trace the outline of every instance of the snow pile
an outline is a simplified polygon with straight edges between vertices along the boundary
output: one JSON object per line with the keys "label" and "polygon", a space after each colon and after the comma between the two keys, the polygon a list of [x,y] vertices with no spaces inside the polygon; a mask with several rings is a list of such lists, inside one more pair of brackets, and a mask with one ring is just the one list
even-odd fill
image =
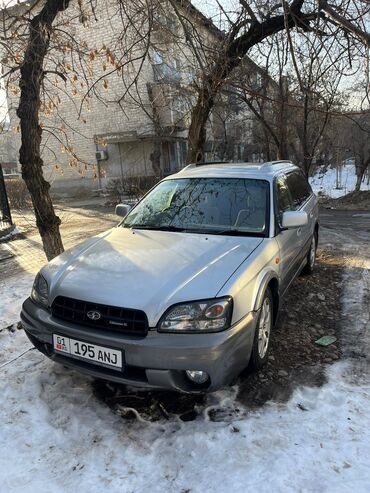
{"label": "snow pile", "polygon": [[[337,172],[335,168],[327,168],[326,170],[322,167],[318,168],[318,169],[313,177],[309,178],[309,181],[313,190],[317,194],[322,193],[331,198],[339,198],[355,190],[356,178],[355,166],[350,164],[342,166],[342,171],[340,183],[342,188],[336,190],[337,180]],[[361,190],[370,190],[370,184],[367,184],[367,180],[361,184]]]}
{"label": "snow pile", "polygon": [[0,235],[0,240],[1,242],[6,241],[15,236],[20,234],[22,232],[16,227],[14,227],[7,235],[1,236]]}
{"label": "snow pile", "polygon": [[328,491],[343,492],[348,491],[367,492],[370,481],[370,428],[369,424],[370,384],[364,375],[354,374],[349,364],[338,363],[330,368],[328,384],[320,388],[297,390],[287,405],[270,404],[238,421],[215,423],[207,420],[207,411],[194,422],[184,423],[176,419],[152,423],[141,421],[126,421],[114,415],[93,396],[88,378],[54,364],[35,351],[30,352],[13,362],[2,366],[17,355],[9,350],[16,347],[19,354],[30,346],[22,332],[11,334],[0,333],[0,390],[2,397],[0,439],[3,451],[0,455],[0,491],[6,493],[25,492],[29,493],[110,492],[185,492],[245,492],[256,488],[262,492]]}
{"label": "snow pile", "polygon": [[7,326],[18,322],[22,304],[25,299],[30,296],[33,281],[35,276],[32,274],[23,274],[25,275],[8,278],[4,280],[0,280],[0,291],[1,295],[0,300],[0,329]]}

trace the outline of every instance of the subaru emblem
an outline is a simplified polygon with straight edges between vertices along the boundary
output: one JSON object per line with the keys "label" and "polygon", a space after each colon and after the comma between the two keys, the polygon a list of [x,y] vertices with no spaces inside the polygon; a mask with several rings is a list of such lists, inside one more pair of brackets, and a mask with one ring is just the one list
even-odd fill
{"label": "subaru emblem", "polygon": [[87,317],[92,320],[99,320],[101,317],[101,313],[98,311],[92,310],[88,312],[87,313]]}

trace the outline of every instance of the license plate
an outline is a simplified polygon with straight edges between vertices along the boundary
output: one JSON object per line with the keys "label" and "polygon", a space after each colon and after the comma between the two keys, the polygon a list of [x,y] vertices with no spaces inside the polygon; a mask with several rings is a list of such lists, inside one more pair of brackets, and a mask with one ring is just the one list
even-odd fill
{"label": "license plate", "polygon": [[121,351],[93,344],[88,343],[63,336],[55,334],[53,334],[53,346],[55,351],[62,353],[73,358],[84,360],[88,360],[100,365],[119,370],[122,370],[122,353]]}

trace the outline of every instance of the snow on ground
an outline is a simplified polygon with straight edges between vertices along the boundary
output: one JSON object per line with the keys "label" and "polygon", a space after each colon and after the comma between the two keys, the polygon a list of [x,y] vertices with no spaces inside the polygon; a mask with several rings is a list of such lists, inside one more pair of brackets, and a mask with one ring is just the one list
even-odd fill
{"label": "snow on ground", "polygon": [[[343,188],[336,189],[336,168],[329,168],[325,170],[323,168],[319,168],[314,176],[309,179],[311,186],[316,194],[320,192],[332,198],[337,198],[345,195],[351,192],[355,189],[356,179],[355,166],[348,164],[342,167],[341,186]],[[370,185],[366,181],[362,183],[361,190],[370,190]]]}
{"label": "snow on ground", "polygon": [[24,274],[21,276],[16,276],[2,280],[0,279],[0,329],[19,321],[19,315],[22,303],[30,295],[33,282],[35,276],[32,274]]}
{"label": "snow on ground", "polygon": [[14,227],[11,232],[6,235],[0,237],[0,241],[3,242],[7,241],[8,240],[14,236],[15,236],[21,233],[21,232],[18,228]]}
{"label": "snow on ground", "polygon": [[89,379],[50,362],[34,351],[3,367],[9,357],[7,349],[17,347],[20,353],[29,346],[23,332],[0,334],[0,358],[2,407],[0,411],[2,451],[0,455],[0,493],[86,492],[186,492],[244,492],[253,489],[263,492],[309,491],[314,492],[368,492],[370,481],[370,429],[369,424],[370,384],[362,374],[354,376],[349,363],[338,363],[328,370],[329,383],[321,388],[297,390],[287,405],[270,404],[238,421],[214,423],[201,416],[195,422],[185,423],[175,420],[152,423],[140,421],[128,422],[114,415],[92,396]]}

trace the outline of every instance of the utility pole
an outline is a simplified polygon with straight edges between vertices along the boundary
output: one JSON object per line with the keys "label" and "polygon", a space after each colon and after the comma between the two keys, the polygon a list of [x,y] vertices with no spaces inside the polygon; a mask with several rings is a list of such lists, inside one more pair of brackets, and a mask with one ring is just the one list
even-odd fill
{"label": "utility pole", "polygon": [[6,190],[4,177],[1,164],[0,165],[0,223],[6,223],[10,226],[14,226],[13,225],[8,198]]}
{"label": "utility pole", "polygon": [[336,163],[336,189],[342,189],[342,164],[340,161],[340,153],[339,148],[337,148]]}

